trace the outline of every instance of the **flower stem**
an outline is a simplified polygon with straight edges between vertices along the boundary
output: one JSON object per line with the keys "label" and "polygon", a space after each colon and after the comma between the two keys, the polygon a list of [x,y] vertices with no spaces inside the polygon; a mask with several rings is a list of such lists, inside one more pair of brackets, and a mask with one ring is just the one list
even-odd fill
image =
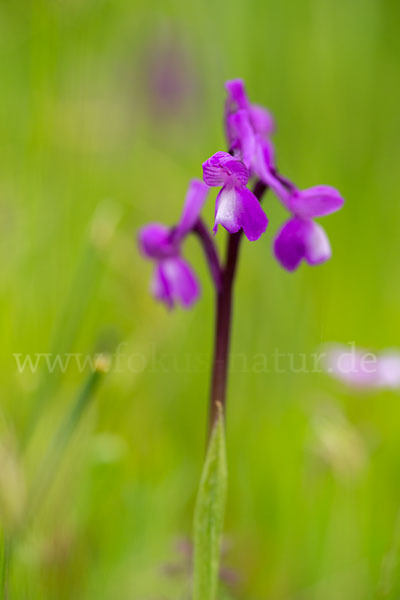
{"label": "flower stem", "polygon": [[[216,301],[216,314],[214,348],[213,368],[211,384],[209,418],[209,432],[210,434],[219,415],[218,405],[222,405],[223,415],[226,411],[227,372],[228,374],[230,340],[232,311],[232,294],[236,273],[241,239],[244,231],[240,230],[238,233],[228,235],[226,263],[222,273],[222,286],[217,290]],[[267,187],[263,182],[257,181],[253,191],[260,202]]]}
{"label": "flower stem", "polygon": [[193,228],[193,232],[198,236],[203,248],[206,257],[216,290],[219,291],[222,285],[222,271],[216,247],[210,234],[206,226],[201,218],[199,218]]}

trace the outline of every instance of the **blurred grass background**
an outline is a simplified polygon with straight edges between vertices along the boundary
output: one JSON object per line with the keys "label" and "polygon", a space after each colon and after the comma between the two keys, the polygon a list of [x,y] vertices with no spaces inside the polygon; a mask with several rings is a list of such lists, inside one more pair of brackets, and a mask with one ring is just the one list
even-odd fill
{"label": "blurred grass background", "polygon": [[[258,244],[243,244],[236,293],[232,350],[251,361],[257,353],[314,353],[322,342],[339,341],[377,349],[399,345],[400,265],[398,166],[400,162],[399,3],[388,0],[303,0],[186,3],[131,0],[3,0],[0,4],[0,291],[1,348],[0,495],[2,538],[7,539],[25,506],[26,494],[52,438],[87,376],[72,367],[64,374],[18,372],[13,354],[116,351],[133,355],[132,367],[109,373],[71,441],[53,484],[28,528],[13,549],[8,598],[146,599],[185,598],[189,587],[186,577],[173,576],[164,564],[181,560],[175,539],[190,536],[194,500],[204,452],[210,354],[212,342],[213,295],[197,240],[188,240],[185,251],[203,281],[203,298],[193,311],[168,313],[147,294],[151,265],[140,258],[135,247],[135,230],[149,220],[173,223],[179,214],[189,177],[201,176],[201,161],[225,146],[222,127],[223,83],[227,78],[244,77],[252,101],[269,106],[278,121],[276,144],[280,170],[303,187],[321,183],[335,185],[347,199],[345,210],[323,221],[333,246],[333,260],[318,268],[301,267],[295,275],[284,272],[271,256],[271,239],[286,215],[273,197],[266,198],[270,229]],[[239,366],[231,372],[227,434],[230,478],[226,528],[229,547],[223,563],[238,576],[227,597],[243,599],[279,598],[296,600],[398,597],[400,578],[396,561],[385,592],[384,556],[397,557],[396,525],[400,502],[400,410],[398,393],[355,395],[321,374],[275,373],[271,357],[271,372],[248,372]],[[37,424],[25,453],[21,449],[24,433],[33,421]],[[211,223],[213,200],[205,209]],[[217,235],[222,248],[225,234]]]}

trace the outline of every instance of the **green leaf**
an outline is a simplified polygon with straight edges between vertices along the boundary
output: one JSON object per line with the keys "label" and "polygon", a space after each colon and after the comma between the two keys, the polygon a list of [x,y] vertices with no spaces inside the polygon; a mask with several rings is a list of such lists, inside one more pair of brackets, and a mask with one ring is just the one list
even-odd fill
{"label": "green leaf", "polygon": [[211,435],[201,478],[196,504],[194,522],[194,567],[193,600],[216,600],[219,570],[221,539],[224,516],[227,482],[226,448],[225,443],[224,422],[222,407],[219,407],[219,414]]}

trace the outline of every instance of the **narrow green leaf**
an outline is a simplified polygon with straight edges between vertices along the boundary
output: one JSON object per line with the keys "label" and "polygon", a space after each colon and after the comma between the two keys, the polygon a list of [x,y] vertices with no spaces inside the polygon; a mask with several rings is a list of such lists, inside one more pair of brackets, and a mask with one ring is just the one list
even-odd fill
{"label": "narrow green leaf", "polygon": [[64,452],[85,410],[92,399],[101,378],[109,369],[109,360],[107,356],[103,355],[99,355],[96,360],[93,372],[90,373],[84,385],[56,433],[45,457],[44,457],[38,477],[34,480],[30,494],[30,502],[26,519],[28,520],[32,517],[49,487],[56,473]]}
{"label": "narrow green leaf", "polygon": [[227,483],[227,473],[224,422],[222,408],[220,408],[218,418],[211,435],[201,479],[196,504],[194,522],[194,567],[193,600],[215,600],[217,592],[220,556],[221,538],[223,525]]}

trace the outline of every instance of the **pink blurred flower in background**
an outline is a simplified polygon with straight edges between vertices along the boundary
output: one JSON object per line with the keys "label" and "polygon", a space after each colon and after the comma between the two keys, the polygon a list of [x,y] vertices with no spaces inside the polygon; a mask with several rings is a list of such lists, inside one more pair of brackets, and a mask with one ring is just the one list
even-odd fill
{"label": "pink blurred flower in background", "polygon": [[400,351],[394,350],[385,350],[379,353],[374,353],[368,350],[360,348],[356,348],[352,343],[350,349],[347,345],[333,344],[325,348],[326,357],[325,360],[325,368],[326,372],[336,379],[352,387],[362,389],[396,389],[400,388]]}
{"label": "pink blurred flower in background", "polygon": [[161,25],[154,25],[145,37],[141,48],[137,53],[137,62],[134,73],[135,77],[135,99],[141,96],[143,104],[141,109],[150,115],[158,124],[162,122],[167,123],[171,119],[187,120],[197,115],[202,103],[203,93],[203,87],[202,78],[190,47],[180,35],[173,22],[166,22]]}

